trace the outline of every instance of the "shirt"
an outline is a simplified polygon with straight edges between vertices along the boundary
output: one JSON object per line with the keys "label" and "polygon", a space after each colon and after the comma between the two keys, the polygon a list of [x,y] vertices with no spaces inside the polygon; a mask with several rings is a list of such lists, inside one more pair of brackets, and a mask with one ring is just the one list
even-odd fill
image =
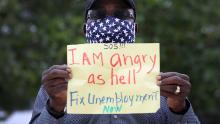
{"label": "shirt", "polygon": [[54,118],[53,116],[49,114],[46,108],[46,103],[49,98],[47,93],[43,87],[41,87],[38,93],[34,106],[32,116],[32,120],[31,118],[30,124],[200,124],[200,123],[197,117],[194,112],[192,107],[188,100],[185,101],[189,103],[189,107],[187,111],[184,115],[178,114],[171,112],[167,104],[167,98],[162,96],[161,97],[161,106],[159,110],[155,113],[149,114],[119,114],[95,115],[88,115],[70,114],[66,114],[62,117],[58,119]]}

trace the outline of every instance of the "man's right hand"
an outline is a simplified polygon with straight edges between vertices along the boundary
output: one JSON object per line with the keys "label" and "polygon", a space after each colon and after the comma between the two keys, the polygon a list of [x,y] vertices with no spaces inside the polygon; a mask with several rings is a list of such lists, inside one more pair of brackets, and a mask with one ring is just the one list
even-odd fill
{"label": "man's right hand", "polygon": [[62,112],[64,109],[66,104],[67,96],[67,90],[68,80],[72,78],[72,76],[71,69],[66,65],[55,65],[51,67],[43,72],[42,77],[42,84],[49,96],[49,103],[50,107],[51,107],[58,112]]}

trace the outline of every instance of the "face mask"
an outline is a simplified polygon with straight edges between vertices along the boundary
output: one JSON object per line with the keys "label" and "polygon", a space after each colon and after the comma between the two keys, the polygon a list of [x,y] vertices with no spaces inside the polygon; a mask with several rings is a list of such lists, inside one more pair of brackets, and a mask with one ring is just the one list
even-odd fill
{"label": "face mask", "polygon": [[86,38],[88,43],[134,43],[135,41],[135,23],[127,20],[122,20],[114,17],[110,17],[110,16],[103,19],[96,20],[88,22],[86,25]]}

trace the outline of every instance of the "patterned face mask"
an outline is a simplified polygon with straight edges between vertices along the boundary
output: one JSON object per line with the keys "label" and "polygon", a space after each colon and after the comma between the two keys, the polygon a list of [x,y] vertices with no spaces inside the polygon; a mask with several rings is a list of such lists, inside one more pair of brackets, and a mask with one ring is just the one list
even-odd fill
{"label": "patterned face mask", "polygon": [[103,19],[102,19],[91,21],[86,24],[86,38],[88,43],[134,43],[135,41],[135,23],[127,20],[123,20],[113,17],[109,16]]}

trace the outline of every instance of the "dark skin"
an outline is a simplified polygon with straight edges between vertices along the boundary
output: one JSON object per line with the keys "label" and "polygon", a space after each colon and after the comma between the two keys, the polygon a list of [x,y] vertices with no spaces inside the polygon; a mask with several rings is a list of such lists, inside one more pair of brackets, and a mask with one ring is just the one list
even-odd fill
{"label": "dark skin", "polygon": [[107,14],[110,15],[112,14],[113,10],[120,8],[126,9],[130,9],[130,7],[126,4],[123,2],[119,0],[97,0],[91,9],[93,10],[100,9],[106,10]]}
{"label": "dark skin", "polygon": [[[52,108],[58,112],[62,112],[64,109],[66,105],[67,97],[67,86],[68,80],[75,76],[72,73],[70,68],[66,65],[55,65],[44,71],[42,75],[42,84],[49,96],[49,104]],[[186,108],[186,104],[185,100],[188,95],[190,92],[191,86],[189,76],[180,73],[174,72],[164,72],[166,73],[161,73],[157,78],[157,85],[160,86],[161,94],[163,96],[167,97],[167,103],[170,109],[175,112],[181,112],[185,110]],[[104,9],[108,15],[112,15],[112,12],[116,9],[120,8],[127,9],[131,9],[128,5],[123,2],[119,0],[98,0],[97,4],[91,9]],[[176,87],[180,85],[181,91],[179,94],[175,94],[176,88]]]}

